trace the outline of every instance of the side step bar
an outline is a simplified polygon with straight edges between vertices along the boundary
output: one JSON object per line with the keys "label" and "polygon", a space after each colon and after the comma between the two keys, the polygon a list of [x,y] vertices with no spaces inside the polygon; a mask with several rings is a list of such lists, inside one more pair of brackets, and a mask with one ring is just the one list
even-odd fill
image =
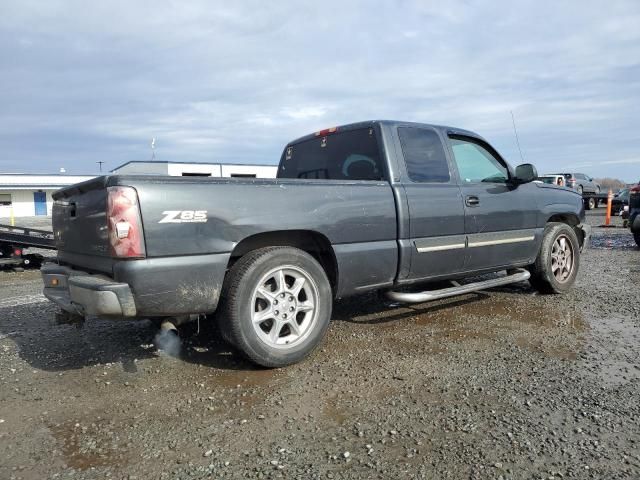
{"label": "side step bar", "polygon": [[416,292],[417,293],[389,291],[385,295],[392,300],[404,303],[421,303],[477,291],[527,280],[530,278],[530,271],[518,268],[509,271],[506,276],[486,280],[462,285],[458,285],[454,282],[455,286],[432,291]]}

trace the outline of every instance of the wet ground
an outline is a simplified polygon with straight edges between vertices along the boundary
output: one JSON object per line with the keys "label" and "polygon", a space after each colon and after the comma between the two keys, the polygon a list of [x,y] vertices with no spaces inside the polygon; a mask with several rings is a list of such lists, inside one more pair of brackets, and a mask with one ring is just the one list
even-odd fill
{"label": "wet ground", "polygon": [[[627,229],[595,229],[592,248],[583,255],[580,275],[573,291],[565,296],[538,296],[526,283],[421,305],[399,306],[372,295],[337,302],[330,331],[321,348],[303,363],[280,370],[255,369],[225,345],[207,323],[183,333],[183,342],[176,358],[157,350],[153,343],[156,329],[148,322],[92,322],[81,328],[49,325],[55,309],[41,297],[38,272],[0,273],[0,478],[40,479],[45,478],[452,478],[640,478],[640,255]],[[588,218],[595,225],[602,223],[600,208]]]}

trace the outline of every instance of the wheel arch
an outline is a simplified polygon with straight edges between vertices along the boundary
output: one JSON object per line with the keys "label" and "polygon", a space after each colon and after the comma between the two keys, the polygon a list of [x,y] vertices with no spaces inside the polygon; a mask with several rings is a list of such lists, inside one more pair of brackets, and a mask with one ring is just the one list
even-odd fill
{"label": "wheel arch", "polygon": [[584,233],[582,229],[578,228],[578,226],[581,222],[579,216],[573,213],[557,213],[550,216],[547,220],[546,224],[553,223],[564,223],[570,226],[574,231],[580,243],[581,248],[584,243]]}
{"label": "wheel arch", "polygon": [[298,248],[313,256],[322,266],[328,278],[334,294],[337,290],[338,282],[338,269],[336,256],[330,241],[326,236],[316,231],[310,230],[280,230],[254,234],[243,239],[235,246],[231,253],[228,269],[240,258],[250,252],[261,248],[281,246]]}
{"label": "wheel arch", "polygon": [[577,226],[581,222],[577,214],[571,213],[557,213],[549,216],[546,223],[556,222],[559,223],[565,223],[573,227]]}

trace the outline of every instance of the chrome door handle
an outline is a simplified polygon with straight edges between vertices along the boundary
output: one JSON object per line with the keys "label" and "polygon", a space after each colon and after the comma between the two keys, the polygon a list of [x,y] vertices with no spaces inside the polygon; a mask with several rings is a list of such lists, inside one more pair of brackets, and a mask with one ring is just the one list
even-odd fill
{"label": "chrome door handle", "polygon": [[467,196],[465,199],[465,204],[470,207],[478,206],[480,202],[478,197],[476,196]]}

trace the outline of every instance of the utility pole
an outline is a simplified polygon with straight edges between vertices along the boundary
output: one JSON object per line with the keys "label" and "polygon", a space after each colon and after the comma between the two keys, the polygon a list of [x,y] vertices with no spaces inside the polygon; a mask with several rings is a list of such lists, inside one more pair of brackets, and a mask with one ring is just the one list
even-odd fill
{"label": "utility pole", "polygon": [[96,163],[100,164],[99,165],[99,170],[101,174],[102,171],[102,164],[105,162],[101,161],[97,161]]}

